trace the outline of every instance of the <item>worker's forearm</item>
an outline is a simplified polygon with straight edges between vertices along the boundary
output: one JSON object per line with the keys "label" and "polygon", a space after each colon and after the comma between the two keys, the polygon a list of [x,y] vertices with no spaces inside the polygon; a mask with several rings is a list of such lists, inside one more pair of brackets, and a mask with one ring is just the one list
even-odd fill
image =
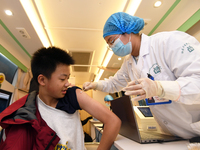
{"label": "worker's forearm", "polygon": [[113,119],[108,122],[109,123],[104,124],[103,134],[101,138],[100,144],[97,150],[110,150],[111,147],[116,138],[116,137],[118,134],[119,130],[121,126],[121,122],[119,118],[115,119],[113,122]]}
{"label": "worker's forearm", "polygon": [[161,97],[172,100],[177,101],[179,99],[181,92],[180,87],[178,83],[179,82],[173,81],[158,81],[156,82],[160,83],[161,86],[163,90],[163,93]]}

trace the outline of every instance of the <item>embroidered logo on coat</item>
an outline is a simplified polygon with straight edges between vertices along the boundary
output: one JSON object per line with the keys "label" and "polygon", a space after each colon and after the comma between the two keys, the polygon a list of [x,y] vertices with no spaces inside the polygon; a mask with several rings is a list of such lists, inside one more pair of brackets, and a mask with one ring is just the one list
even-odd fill
{"label": "embroidered logo on coat", "polygon": [[150,69],[149,68],[149,73],[152,74],[156,74],[161,73],[161,68],[156,62],[155,65],[154,63]]}
{"label": "embroidered logo on coat", "polygon": [[188,44],[190,43],[186,43],[182,46],[181,51],[182,55],[183,54],[185,50],[186,50],[191,53],[193,50],[194,52],[194,48],[190,45]]}

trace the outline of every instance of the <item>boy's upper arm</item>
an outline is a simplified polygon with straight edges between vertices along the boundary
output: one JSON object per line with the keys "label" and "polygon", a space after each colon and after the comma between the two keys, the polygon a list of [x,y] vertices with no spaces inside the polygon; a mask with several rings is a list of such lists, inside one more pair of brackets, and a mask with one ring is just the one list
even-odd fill
{"label": "boy's upper arm", "polygon": [[86,111],[94,117],[98,119],[99,120],[104,123],[108,118],[109,120],[109,117],[113,117],[114,114],[105,106],[100,103],[97,101],[93,99],[84,92],[79,89],[76,90],[77,100],[81,108],[82,109]]}

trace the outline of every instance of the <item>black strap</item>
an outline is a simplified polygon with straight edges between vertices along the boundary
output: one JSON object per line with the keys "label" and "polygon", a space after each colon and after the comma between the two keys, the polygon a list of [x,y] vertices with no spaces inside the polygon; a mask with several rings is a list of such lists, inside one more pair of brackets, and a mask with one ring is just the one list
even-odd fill
{"label": "black strap", "polygon": [[3,128],[0,132],[0,143],[1,141],[3,136],[3,132],[4,130]]}
{"label": "black strap", "polygon": [[189,138],[190,143],[200,143],[200,137],[194,137],[190,139]]}
{"label": "black strap", "polygon": [[46,150],[48,150],[50,146],[55,139],[57,135],[58,134],[55,134],[45,149]]}

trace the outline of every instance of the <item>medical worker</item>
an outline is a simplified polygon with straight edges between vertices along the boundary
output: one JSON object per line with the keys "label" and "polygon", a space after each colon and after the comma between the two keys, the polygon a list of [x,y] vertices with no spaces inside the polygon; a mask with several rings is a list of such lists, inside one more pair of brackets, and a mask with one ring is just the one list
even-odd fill
{"label": "medical worker", "polygon": [[104,101],[107,107],[109,107],[110,110],[112,110],[111,105],[111,101],[115,99],[110,95],[106,95],[104,98]]}
{"label": "medical worker", "polygon": [[[115,75],[106,80],[101,80],[98,82],[88,82],[84,83],[83,88],[86,90],[93,89],[102,91],[112,93],[124,90],[126,95],[139,95],[132,99],[136,101],[146,98],[155,97],[160,101],[166,100],[172,100],[172,103],[159,105],[150,105],[151,110],[155,118],[164,132],[187,139],[200,136],[200,43],[193,37],[183,32],[178,31],[162,32],[149,36],[138,33],[144,28],[144,20],[140,18],[122,12],[118,12],[111,15],[106,22],[103,31],[103,37],[115,54],[122,57],[126,56],[122,65]],[[151,75],[154,79],[154,81],[148,78],[147,73]],[[128,86],[126,80],[129,81]]]}

